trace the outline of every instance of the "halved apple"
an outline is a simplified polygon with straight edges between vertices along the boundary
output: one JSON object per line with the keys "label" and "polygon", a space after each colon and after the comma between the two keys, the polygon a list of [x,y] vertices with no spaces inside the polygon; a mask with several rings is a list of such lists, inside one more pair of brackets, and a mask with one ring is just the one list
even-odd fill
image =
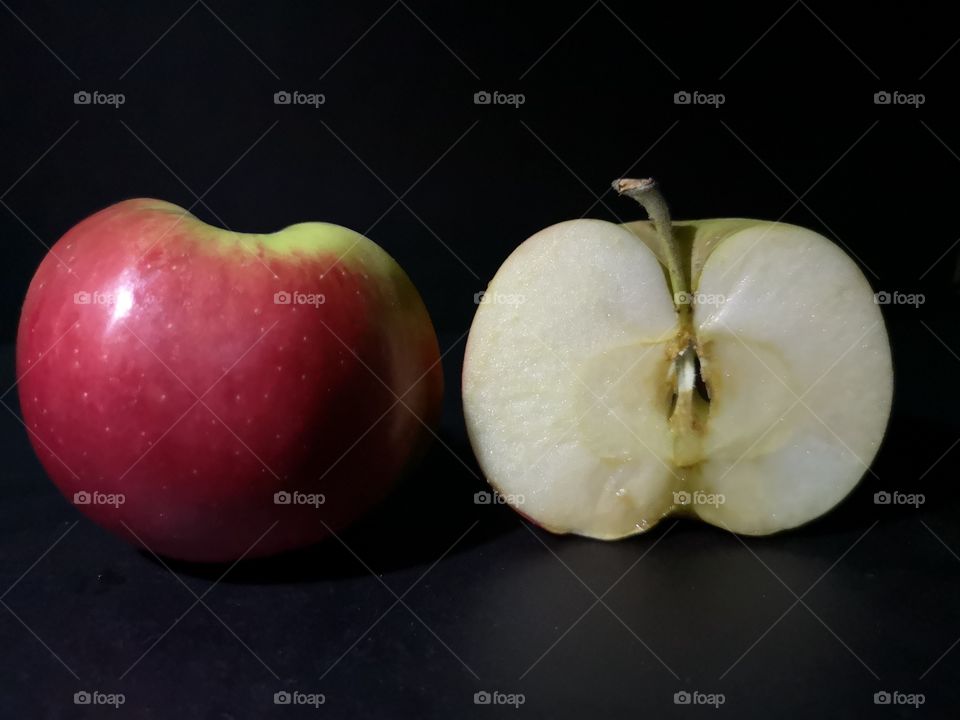
{"label": "halved apple", "polygon": [[514,508],[551,531],[611,540],[645,531],[669,514],[686,513],[741,534],[766,534],[801,525],[829,511],[851,491],[870,466],[884,435],[892,399],[893,374],[886,330],[871,287],[855,263],[840,248],[816,232],[788,224],[745,219],[716,219],[673,223],[652,180],[618,180],[614,188],[644,204],[652,220],[619,225],[587,218],[560,223],[533,235],[513,252],[493,278],[476,314],[468,339],[463,376],[464,411],[469,438],[488,481]]}

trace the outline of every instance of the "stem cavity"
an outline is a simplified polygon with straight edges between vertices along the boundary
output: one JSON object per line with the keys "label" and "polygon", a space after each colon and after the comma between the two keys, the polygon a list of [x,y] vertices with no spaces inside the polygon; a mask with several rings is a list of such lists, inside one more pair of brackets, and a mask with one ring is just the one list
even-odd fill
{"label": "stem cavity", "polygon": [[653,225],[661,244],[666,262],[675,305],[681,317],[681,326],[686,330],[691,329],[691,302],[690,283],[687,277],[679,245],[673,234],[671,218],[667,204],[654,179],[631,179],[625,178],[616,180],[611,184],[617,192],[633,199],[642,205]]}
{"label": "stem cavity", "polygon": [[674,377],[675,398],[669,420],[674,437],[674,461],[680,467],[696,466],[703,458],[702,433],[708,411],[708,402],[696,388],[702,381],[697,371],[699,364],[696,349],[696,340],[693,323],[691,285],[679,244],[673,235],[671,217],[666,202],[653,179],[623,179],[615,180],[612,185],[618,194],[630,197],[644,207],[660,241],[679,322],[679,332],[672,351],[674,362],[671,371]]}

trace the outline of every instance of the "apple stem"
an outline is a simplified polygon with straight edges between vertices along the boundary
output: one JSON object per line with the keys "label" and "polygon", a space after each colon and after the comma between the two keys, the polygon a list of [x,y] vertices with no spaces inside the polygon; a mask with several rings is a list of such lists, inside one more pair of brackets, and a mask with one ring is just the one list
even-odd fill
{"label": "apple stem", "polygon": [[666,260],[667,268],[674,297],[674,302],[681,317],[681,324],[687,328],[692,322],[689,286],[680,253],[679,245],[673,235],[671,217],[667,204],[654,179],[637,179],[621,178],[611,184],[618,194],[630,197],[644,207],[660,240]]}
{"label": "apple stem", "polygon": [[681,467],[693,467],[703,460],[702,426],[705,420],[707,403],[700,398],[696,391],[697,371],[697,347],[693,324],[692,296],[679,244],[673,235],[671,217],[666,202],[653,179],[624,179],[615,180],[612,184],[617,193],[632,198],[644,207],[661,243],[679,322],[679,331],[671,350],[674,356],[673,377],[675,385],[676,401],[668,421],[674,438],[674,462]]}

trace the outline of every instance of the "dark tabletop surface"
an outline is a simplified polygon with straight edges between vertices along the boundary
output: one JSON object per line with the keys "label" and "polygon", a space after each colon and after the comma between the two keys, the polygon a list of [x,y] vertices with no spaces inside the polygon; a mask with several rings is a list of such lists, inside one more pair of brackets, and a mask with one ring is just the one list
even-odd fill
{"label": "dark tabletop surface", "polygon": [[[381,718],[956,717],[960,699],[960,494],[957,489],[960,328],[956,320],[960,138],[954,104],[960,52],[950,8],[888,3],[630,3],[402,2],[121,3],[0,0],[0,431],[0,718],[175,718],[179,720],[278,717]],[[416,283],[439,331],[447,386],[439,441],[384,506],[337,538],[297,554],[223,568],[164,564],[110,536],[80,515],[44,476],[19,420],[12,343],[26,286],[49,245],[83,217],[125,197],[169,199],[216,224],[260,233],[302,220],[329,220],[363,231],[392,254]],[[476,307],[473,300],[512,249],[538,229],[569,218],[636,219],[639,211],[610,192],[608,182],[627,173],[658,177],[678,218],[731,216],[786,220],[832,237],[852,254],[876,290],[925,294],[922,307],[884,306],[897,375],[894,409],[884,446],[862,485],[834,512],[802,529],[751,540],[691,521],[665,521],[645,535],[612,544],[552,535],[528,525],[507,507],[474,504],[474,494],[485,487],[465,436],[458,386],[465,335]],[[275,105],[275,92],[325,92],[324,107]],[[125,93],[122,107],[73,104],[75,92]],[[76,705],[75,692],[123,694],[120,709]],[[474,104],[476,92],[524,93],[523,106]],[[675,103],[677,92],[724,93],[723,107]],[[924,494],[920,507],[875,504],[881,491]],[[876,92],[924,93],[923,106],[876,103]],[[321,707],[275,705],[282,691],[320,702]]]}
{"label": "dark tabletop surface", "polygon": [[[944,459],[917,484],[915,469],[938,460],[924,448],[951,447],[948,429],[918,418],[896,419],[874,469],[880,478],[903,478],[892,485],[869,477],[834,513],[800,530],[764,539],[745,539],[699,523],[667,520],[645,536],[615,543],[549,535],[505,508],[474,504],[473,494],[484,487],[465,441],[456,393],[449,393],[440,437],[423,465],[378,512],[335,540],[289,557],[214,568],[166,565],[118,541],[81,517],[44,477],[17,419],[5,411],[1,420],[5,471],[0,516],[4,531],[0,582],[4,586],[0,680],[8,717],[86,717],[71,696],[84,689],[125,694],[124,717],[239,718],[275,714],[273,694],[281,691],[323,694],[322,708],[283,708],[293,716],[366,717],[636,717],[684,717],[697,712],[711,716],[858,717],[881,710],[890,716],[917,716],[911,707],[877,707],[875,692],[924,693],[923,716],[944,717],[960,700],[956,679],[960,654],[950,652],[960,633],[960,543],[954,475]],[[874,505],[873,493],[885,488],[925,494],[921,508]],[[719,710],[676,705],[675,692],[723,694]],[[485,691],[523,696],[520,709],[475,705],[474,694]],[[459,368],[450,362],[446,382],[455,388]],[[12,353],[6,346],[2,356],[9,372]]]}

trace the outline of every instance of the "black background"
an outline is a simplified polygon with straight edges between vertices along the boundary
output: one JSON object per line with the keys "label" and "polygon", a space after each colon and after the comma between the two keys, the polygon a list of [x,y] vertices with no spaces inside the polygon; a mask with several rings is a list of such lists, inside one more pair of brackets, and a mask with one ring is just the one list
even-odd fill
{"label": "black background", "polygon": [[[419,287],[440,335],[448,384],[441,443],[387,505],[343,538],[299,555],[230,569],[168,568],[123,545],[79,517],[44,478],[18,419],[15,388],[2,397],[3,478],[0,502],[0,694],[10,717],[93,717],[105,710],[74,706],[71,695],[83,689],[126,694],[118,717],[235,718],[277,716],[377,717],[898,716],[946,717],[958,705],[960,564],[954,453],[960,337],[955,316],[960,135],[953,108],[960,54],[950,7],[884,2],[837,7],[826,2],[728,3],[346,3],[65,3],[1,0],[0,5],[0,238],[0,337],[5,341],[3,390],[14,384],[12,349],[20,303],[46,247],[87,214],[127,197],[159,197],[189,208],[203,220],[245,231],[269,231],[303,220],[328,220],[362,231],[393,254]],[[650,534],[613,545],[551,536],[526,526],[507,509],[472,504],[481,481],[463,433],[458,377],[475,297],[516,244],[548,224],[584,215],[612,220],[637,218],[639,210],[607,189],[620,175],[656,176],[678,218],[737,216],[781,219],[823,232],[849,250],[877,291],[923,294],[924,304],[884,306],[896,367],[896,397],[890,431],[870,476],[839,510],[798,532],[746,541],[704,525],[665,522]],[[274,707],[272,693],[283,689],[326,694],[321,710]],[[926,494],[920,509],[874,505],[879,489]],[[922,708],[875,706],[875,691],[924,693]],[[524,693],[521,709],[473,705],[474,692]],[[725,694],[721,709],[674,705],[679,690]],[[124,94],[121,108],[73,104],[80,90]],[[325,94],[321,107],[274,105],[281,90]],[[474,105],[474,92],[523,93],[521,107]],[[877,91],[924,94],[920,108],[874,104]],[[725,95],[720,108],[673,103],[683,90]]]}

